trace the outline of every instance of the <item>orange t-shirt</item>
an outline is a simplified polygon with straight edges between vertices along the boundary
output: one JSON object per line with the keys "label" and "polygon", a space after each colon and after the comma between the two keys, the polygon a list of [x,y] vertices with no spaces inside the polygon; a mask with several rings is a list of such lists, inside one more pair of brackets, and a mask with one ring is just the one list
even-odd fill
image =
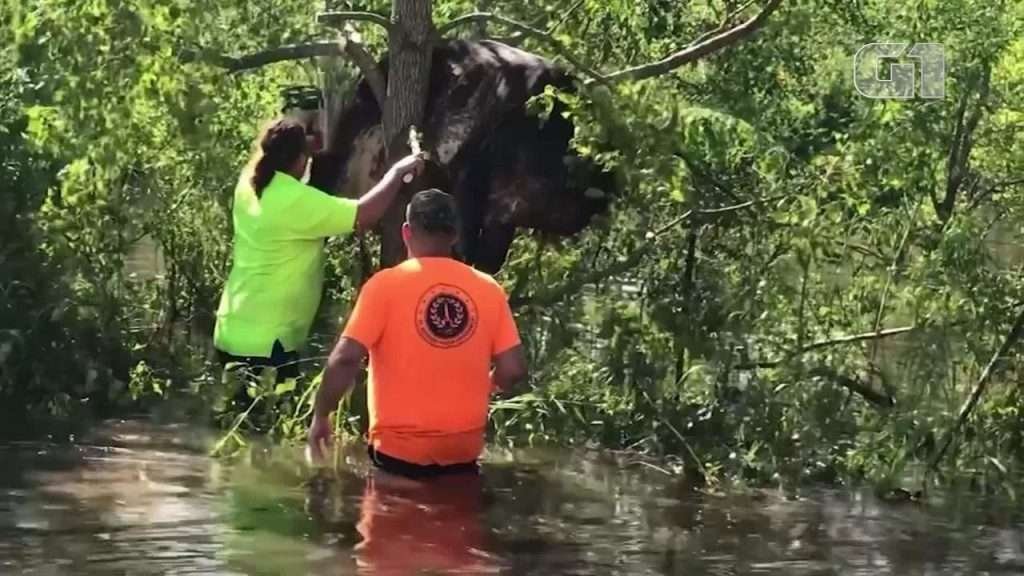
{"label": "orange t-shirt", "polygon": [[371,443],[378,452],[413,463],[443,465],[475,461],[482,451],[491,390],[490,371],[492,358],[521,344],[518,331],[502,287],[489,276],[450,258],[419,258],[377,273],[364,285],[343,334],[366,347],[370,358],[368,392]]}

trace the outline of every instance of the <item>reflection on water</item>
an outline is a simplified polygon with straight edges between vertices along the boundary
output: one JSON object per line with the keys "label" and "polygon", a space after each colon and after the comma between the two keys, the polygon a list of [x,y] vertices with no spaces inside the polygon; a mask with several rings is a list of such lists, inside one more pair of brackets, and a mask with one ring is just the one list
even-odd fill
{"label": "reflection on water", "polygon": [[454,477],[426,485],[372,475],[360,445],[341,450],[337,472],[315,474],[303,465],[299,449],[254,450],[243,461],[229,464],[204,457],[203,439],[188,427],[154,426],[132,422],[113,424],[74,444],[11,443],[0,446],[0,574],[439,574],[885,574],[902,575],[1007,574],[1024,571],[1022,528],[1010,505],[974,512],[969,500],[930,506],[883,504],[864,494],[817,490],[792,499],[774,492],[717,497],[694,492],[659,471],[591,453],[540,450],[489,455],[482,477]]}

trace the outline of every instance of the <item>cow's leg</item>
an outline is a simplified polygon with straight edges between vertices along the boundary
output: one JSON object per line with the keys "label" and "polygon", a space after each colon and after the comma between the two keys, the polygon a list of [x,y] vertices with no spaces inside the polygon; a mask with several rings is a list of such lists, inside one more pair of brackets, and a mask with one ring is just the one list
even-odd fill
{"label": "cow's leg", "polygon": [[515,237],[515,227],[510,224],[494,224],[486,226],[482,231],[474,265],[477,269],[490,274],[496,274],[504,264],[511,245]]}
{"label": "cow's leg", "polygon": [[457,179],[452,192],[458,203],[460,223],[459,240],[457,247],[458,256],[464,262],[472,266],[476,261],[481,237],[481,229],[488,206],[489,182],[490,165],[479,154],[464,163],[462,172]]}

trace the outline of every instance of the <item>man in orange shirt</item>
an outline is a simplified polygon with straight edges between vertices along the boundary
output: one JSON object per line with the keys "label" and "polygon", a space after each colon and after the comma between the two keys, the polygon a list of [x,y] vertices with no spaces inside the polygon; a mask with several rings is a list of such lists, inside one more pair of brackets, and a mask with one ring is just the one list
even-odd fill
{"label": "man in orange shirt", "polygon": [[430,477],[452,472],[476,471],[476,462],[483,449],[490,394],[496,390],[509,392],[527,377],[526,364],[518,333],[504,290],[494,279],[450,257],[459,229],[455,202],[451,196],[433,188],[416,194],[409,204],[402,233],[410,257],[404,263],[376,274],[364,285],[346,327],[329,358],[317,399],[308,441],[314,457],[320,457],[323,444],[330,440],[329,416],[344,393],[350,389],[365,357],[370,355],[368,397],[370,424],[368,451],[374,464],[384,471],[415,478]]}

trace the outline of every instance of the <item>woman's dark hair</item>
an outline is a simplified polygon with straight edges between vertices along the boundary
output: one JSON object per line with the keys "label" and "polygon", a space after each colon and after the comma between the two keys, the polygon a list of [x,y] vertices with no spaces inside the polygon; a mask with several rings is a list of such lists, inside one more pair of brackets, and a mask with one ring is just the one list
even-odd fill
{"label": "woman's dark hair", "polygon": [[251,183],[257,197],[261,197],[263,191],[272,179],[276,171],[287,172],[301,156],[307,152],[306,133],[305,127],[297,120],[290,118],[282,118],[272,123],[265,131],[260,140],[260,155],[254,167],[251,179]]}

